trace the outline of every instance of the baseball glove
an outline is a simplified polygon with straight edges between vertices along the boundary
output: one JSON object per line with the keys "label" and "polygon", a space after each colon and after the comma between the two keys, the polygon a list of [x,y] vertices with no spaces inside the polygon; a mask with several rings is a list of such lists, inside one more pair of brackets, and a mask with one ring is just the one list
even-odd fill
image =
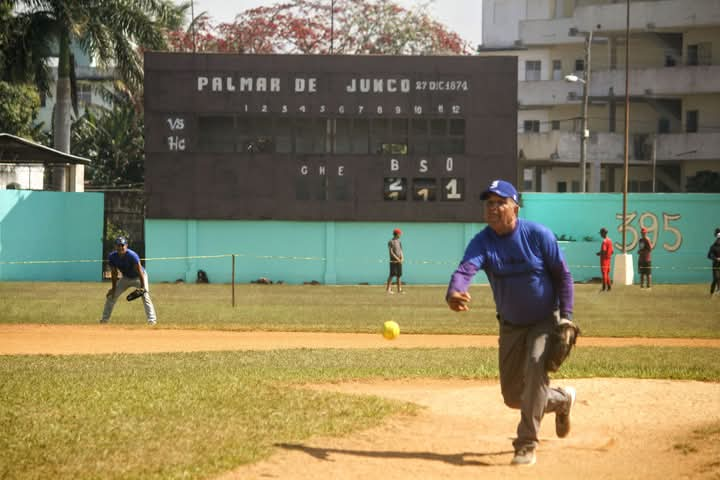
{"label": "baseball glove", "polygon": [[145,291],[144,289],[140,288],[138,288],[133,291],[126,296],[126,300],[129,302],[134,300],[144,295]]}
{"label": "baseball glove", "polygon": [[546,369],[551,372],[556,372],[567,358],[570,354],[571,350],[575,346],[577,338],[581,333],[579,328],[571,321],[567,319],[560,319],[560,320],[549,337],[549,342],[548,351],[546,359]]}

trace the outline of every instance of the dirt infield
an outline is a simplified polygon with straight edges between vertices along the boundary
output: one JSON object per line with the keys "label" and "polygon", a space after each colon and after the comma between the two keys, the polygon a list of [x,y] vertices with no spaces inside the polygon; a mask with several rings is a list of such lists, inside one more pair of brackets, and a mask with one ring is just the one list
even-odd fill
{"label": "dirt infield", "polygon": [[[186,351],[264,350],[291,348],[404,348],[497,347],[497,336],[465,335],[401,335],[396,341],[386,341],[378,334],[316,333],[304,332],[265,332],[261,331],[245,332],[202,330],[185,330],[154,328],[128,328],[111,324],[86,326],[66,325],[0,324],[0,355],[33,354],[57,354],[149,353]],[[638,345],[708,347],[720,348],[720,339],[673,339],[581,337],[580,346],[597,346],[614,347]]]}
{"label": "dirt infield", "polygon": [[[573,432],[563,441],[555,437],[552,414],[543,421],[537,464],[531,468],[515,468],[508,466],[512,453],[511,443],[519,413],[504,406],[498,385],[493,382],[450,380],[377,381],[316,386],[312,388],[386,397],[417,403],[426,408],[416,416],[396,416],[378,427],[343,438],[313,438],[301,444],[281,444],[270,459],[223,474],[220,479],[399,479],[540,478],[582,478],[586,480],[613,478],[720,478],[720,383],[622,379],[583,379],[570,382],[578,388],[578,401],[573,411]],[[379,335],[169,330],[154,328],[127,328],[111,326],[0,325],[0,354],[80,354],[234,350],[294,348],[388,348],[496,346],[496,336],[434,335],[403,335],[395,342],[384,341]],[[582,345],[605,346],[646,345],[720,347],[720,340],[682,339],[619,339],[582,337]]]}

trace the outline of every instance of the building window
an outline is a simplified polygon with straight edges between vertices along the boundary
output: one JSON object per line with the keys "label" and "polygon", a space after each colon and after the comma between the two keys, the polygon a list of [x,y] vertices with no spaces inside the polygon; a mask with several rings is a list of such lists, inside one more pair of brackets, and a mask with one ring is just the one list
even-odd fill
{"label": "building window", "polygon": [[712,65],[712,44],[709,42],[703,42],[698,44],[698,65]]}
{"label": "building window", "polygon": [[559,181],[558,183],[557,181],[557,192],[560,193],[566,193],[567,191],[567,182],[563,181]]}
{"label": "building window", "polygon": [[703,42],[692,45],[688,45],[687,50],[687,64],[692,66],[703,65],[711,65],[712,61],[712,54],[711,43],[707,42]]}
{"label": "building window", "polygon": [[523,131],[527,133],[530,132],[536,133],[540,131],[540,121],[538,120],[525,120],[523,123]]}
{"label": "building window", "polygon": [[698,111],[696,110],[686,111],[686,133],[694,133],[698,132]]}
{"label": "building window", "polygon": [[575,72],[584,72],[585,70],[585,64],[584,59],[576,59],[575,62]]}
{"label": "building window", "polygon": [[523,168],[523,176],[522,191],[533,191],[533,182],[535,170],[534,168]]}
{"label": "building window", "polygon": [[541,80],[541,61],[525,61],[525,81],[537,81]]}
{"label": "building window", "polygon": [[551,122],[551,126],[552,130],[560,130],[560,121],[558,120],[554,120]]}
{"label": "building window", "polygon": [[668,118],[663,117],[659,119],[658,124],[658,133],[661,134],[666,134],[670,133],[670,122]]}
{"label": "building window", "polygon": [[666,49],[665,52],[665,67],[672,67],[676,66],[677,63],[675,55],[676,55],[676,51],[673,49]]}
{"label": "building window", "polygon": [[78,83],[77,88],[77,99],[79,104],[83,105],[87,105],[92,103],[92,88],[90,84],[82,83]]}
{"label": "building window", "polygon": [[562,64],[561,60],[554,60],[552,61],[553,69],[553,80],[561,80],[563,79],[562,72]]}

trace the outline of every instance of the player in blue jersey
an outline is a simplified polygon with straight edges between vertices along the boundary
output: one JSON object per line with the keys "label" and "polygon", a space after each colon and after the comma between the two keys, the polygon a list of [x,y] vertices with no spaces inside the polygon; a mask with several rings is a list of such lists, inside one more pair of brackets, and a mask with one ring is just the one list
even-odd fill
{"label": "player in blue jersey", "polygon": [[[108,255],[108,262],[111,267],[112,287],[107,291],[105,305],[100,323],[108,323],[116,302],[123,292],[129,288],[139,288],[144,290],[142,297],[145,312],[148,324],[155,325],[157,320],[154,306],[150,297],[148,276],[140,261],[139,255],[128,247],[128,243],[126,237],[118,237],[115,242],[115,250]],[[119,279],[118,271],[123,275]]]}
{"label": "player in blue jersey", "polygon": [[493,293],[499,325],[499,370],[502,395],[507,406],[521,410],[521,419],[517,429],[517,437],[513,442],[515,453],[511,463],[515,465],[531,465],[535,463],[540,425],[545,413],[555,412],[556,434],[562,438],[570,432],[570,410],[575,402],[576,392],[573,387],[551,388],[545,363],[548,337],[559,319],[572,319],[573,303],[573,280],[553,233],[545,226],[518,218],[519,203],[518,193],[511,183],[496,179],[483,193],[485,216],[488,226],[474,237],[467,246],[463,259],[451,278],[445,299],[452,311],[468,311],[471,298],[468,290],[473,277],[481,270],[485,271]]}

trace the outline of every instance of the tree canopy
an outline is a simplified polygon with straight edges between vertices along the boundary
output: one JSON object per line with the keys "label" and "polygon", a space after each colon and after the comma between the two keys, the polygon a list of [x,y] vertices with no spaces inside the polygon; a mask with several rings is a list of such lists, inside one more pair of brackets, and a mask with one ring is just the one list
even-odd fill
{"label": "tree canopy", "polygon": [[36,89],[33,85],[27,84],[13,84],[6,82],[0,81],[0,125],[0,132],[7,133],[33,140],[40,140],[41,136],[39,126],[35,125],[34,122],[40,107],[40,99]]}
{"label": "tree canopy", "polygon": [[423,12],[421,6],[408,10],[389,0],[337,0],[333,2],[313,0],[291,0],[283,3],[251,9],[240,13],[233,23],[212,24],[208,16],[204,14],[194,19],[187,30],[170,32],[168,42],[172,50],[226,53],[346,54],[426,55],[431,54],[472,54],[469,43]]}
{"label": "tree canopy", "polygon": [[140,186],[144,181],[144,149],[143,116],[128,93],[118,90],[112,91],[106,88],[103,93],[111,107],[89,106],[81,117],[73,124],[72,137],[74,154],[91,159],[92,163],[88,171],[89,184],[96,187]]}
{"label": "tree canopy", "polygon": [[[57,55],[57,79],[55,83],[55,115],[53,123],[53,147],[64,152],[71,152],[71,107],[75,93],[75,62],[70,45],[76,45],[101,67],[112,68],[124,87],[134,93],[142,90],[142,48],[165,49],[165,28],[178,29],[188,5],[175,6],[170,0],[145,0],[141,1],[109,0],[2,0],[0,15],[12,21],[0,31],[0,45],[3,74],[14,82],[32,77],[39,89],[43,90],[41,74],[51,56]],[[54,168],[51,180],[57,190],[65,190],[64,168]],[[57,51],[52,53],[48,45],[56,47]],[[33,53],[29,58],[24,52]]]}

